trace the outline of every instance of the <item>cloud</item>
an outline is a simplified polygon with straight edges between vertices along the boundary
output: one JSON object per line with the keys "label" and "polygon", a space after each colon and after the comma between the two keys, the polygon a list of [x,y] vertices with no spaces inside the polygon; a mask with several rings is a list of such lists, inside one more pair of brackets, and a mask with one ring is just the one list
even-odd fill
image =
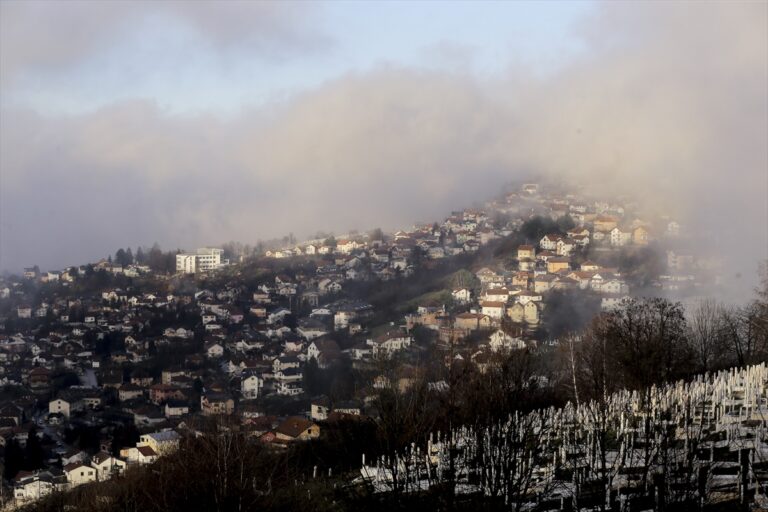
{"label": "cloud", "polygon": [[228,0],[224,2],[171,0],[162,2],[143,0],[132,2],[115,0],[100,2],[84,0],[72,0],[64,3],[52,0],[23,1],[19,0],[4,0],[0,5],[0,85],[5,88],[16,86],[21,79],[67,72],[137,34],[165,31],[174,26],[191,33],[219,53],[236,50],[247,50],[251,55],[270,59],[285,58],[299,54],[312,53],[332,47],[333,40],[308,23],[319,8],[313,3],[303,3],[239,0]]}
{"label": "cloud", "polygon": [[165,247],[191,247],[234,239],[248,242],[294,232],[400,227],[417,220],[432,221],[447,211],[489,196],[521,173],[538,172],[555,179],[573,180],[591,190],[635,193],[649,208],[677,213],[691,224],[710,229],[714,246],[736,270],[751,276],[758,260],[768,258],[768,132],[766,3],[708,4],[607,3],[580,27],[589,49],[554,75],[543,77],[513,71],[501,77],[480,80],[465,73],[383,66],[366,73],[345,75],[281,104],[246,110],[228,121],[212,115],[176,116],[147,101],[124,102],[86,114],[53,117],[8,107],[1,112],[0,268],[15,268],[36,262],[47,268],[97,258],[122,246],[159,242]]}

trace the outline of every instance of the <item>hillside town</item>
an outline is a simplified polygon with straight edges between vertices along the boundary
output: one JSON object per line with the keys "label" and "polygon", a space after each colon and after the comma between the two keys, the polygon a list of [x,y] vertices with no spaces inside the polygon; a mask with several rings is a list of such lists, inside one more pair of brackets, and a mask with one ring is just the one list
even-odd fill
{"label": "hillside town", "polygon": [[194,436],[223,417],[234,421],[255,441],[281,450],[293,443],[318,438],[327,424],[339,418],[376,418],[374,399],[384,388],[407,389],[419,374],[438,392],[448,386],[432,368],[456,359],[482,369],[494,355],[521,349],[550,350],[601,311],[611,310],[633,295],[698,294],[703,286],[717,286],[713,263],[691,249],[691,234],[672,217],[643,215],[630,201],[597,199],[537,183],[526,183],[480,207],[454,211],[445,220],[390,233],[377,230],[272,248],[260,254],[239,254],[213,246],[163,256],[167,270],[128,250],[92,264],[51,271],[28,267],[21,276],[4,276],[0,282],[0,441],[3,453],[3,503],[9,507],[29,503],[51,493],[118,476],[132,467],[149,464],[178,448],[181,437]]}

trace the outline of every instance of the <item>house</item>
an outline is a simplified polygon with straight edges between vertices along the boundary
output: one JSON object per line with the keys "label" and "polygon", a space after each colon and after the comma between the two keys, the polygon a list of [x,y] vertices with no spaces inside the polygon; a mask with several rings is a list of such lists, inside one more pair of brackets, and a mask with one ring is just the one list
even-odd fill
{"label": "house", "polygon": [[578,226],[568,230],[566,233],[567,236],[572,238],[581,237],[585,237],[589,238],[590,232],[588,229],[582,226]]}
{"label": "house", "polygon": [[613,246],[624,246],[630,243],[633,236],[633,231],[622,228],[616,227],[610,231],[610,244]]}
{"label": "house", "polygon": [[207,357],[212,358],[221,358],[224,354],[224,348],[221,344],[217,342],[212,342],[214,343],[206,344],[205,348]]}
{"label": "house", "polygon": [[519,302],[516,303],[510,308],[509,313],[511,320],[516,323],[524,323],[532,325],[538,324],[540,320],[540,307],[536,301],[529,301],[524,304]]}
{"label": "house", "polygon": [[468,312],[466,313],[462,313],[456,316],[454,323],[455,327],[472,331],[480,329],[486,329],[490,327],[491,323],[491,319],[488,315],[477,313]]}
{"label": "house", "polygon": [[323,368],[327,367],[332,363],[338,360],[341,354],[341,351],[336,341],[327,338],[312,340],[307,349],[307,360],[315,360],[320,367]]}
{"label": "house", "polygon": [[632,232],[632,242],[636,245],[647,245],[650,239],[649,232],[647,228],[643,226],[637,226]]}
{"label": "house", "polygon": [[274,374],[276,374],[287,369],[298,369],[300,365],[299,359],[295,356],[282,356],[277,358],[273,360],[272,365],[272,369]]}
{"label": "house", "polygon": [[566,276],[560,276],[555,279],[552,285],[552,289],[557,290],[561,290],[576,289],[580,288],[581,282]]}
{"label": "house", "polygon": [[319,437],[320,433],[320,429],[318,425],[305,418],[297,416],[293,416],[286,419],[279,424],[275,432],[277,439],[286,441],[309,440]]}
{"label": "house", "polygon": [[107,480],[114,476],[122,474],[126,467],[126,462],[107,453],[102,451],[93,456],[91,460],[91,465],[96,471],[97,480],[102,481]]}
{"label": "house", "polygon": [[317,287],[319,293],[322,295],[341,292],[342,288],[342,284],[334,279],[327,278],[323,278],[318,282]]}
{"label": "house", "polygon": [[524,289],[527,289],[529,285],[530,275],[527,271],[520,271],[522,272],[517,272],[512,275],[512,286],[520,287]]}
{"label": "house", "polygon": [[372,347],[365,342],[361,342],[353,346],[349,351],[351,358],[358,361],[366,359],[372,354]]}
{"label": "house", "polygon": [[296,331],[300,335],[309,341],[329,333],[329,329],[325,325],[325,323],[315,318],[308,318],[300,321]]}
{"label": "house", "polygon": [[83,463],[73,463],[64,466],[63,470],[69,484],[73,487],[83,484],[95,481],[97,480],[97,470]]}
{"label": "house", "polygon": [[591,272],[600,270],[600,265],[594,262],[590,261],[586,261],[580,264],[580,270],[588,272]]}
{"label": "house", "polygon": [[169,429],[141,435],[139,441],[136,446],[139,447],[145,446],[150,448],[158,455],[164,455],[172,452],[178,449],[180,441],[180,435],[174,430]]}
{"label": "house", "polygon": [[397,331],[391,331],[377,337],[371,341],[372,351],[372,355],[377,356],[382,354],[388,357],[401,350],[409,348],[411,344],[411,336]]}
{"label": "house", "polygon": [[624,300],[628,298],[627,295],[613,294],[611,295],[606,295],[601,298],[601,309],[604,311],[609,311],[617,308],[621,305]]}
{"label": "house", "polygon": [[159,407],[150,405],[142,405],[128,410],[133,413],[134,424],[143,426],[164,423],[166,419]]}
{"label": "house", "polygon": [[362,246],[353,240],[339,240],[336,247],[336,251],[345,254],[349,254],[353,251]]}
{"label": "house", "polygon": [[161,404],[170,399],[181,400],[185,399],[186,397],[184,393],[179,387],[167,384],[155,384],[149,388],[149,400],[155,404]]}
{"label": "house", "polygon": [[530,245],[520,245],[517,250],[517,259],[522,260],[526,259],[535,260],[536,254],[536,250],[534,246]]}
{"label": "house", "polygon": [[590,282],[595,272],[583,271],[573,271],[569,273],[568,272],[567,277],[575,281],[579,289],[588,289],[590,286]]}
{"label": "house", "polygon": [[522,339],[511,336],[500,329],[491,334],[489,338],[489,347],[494,352],[514,350],[525,348],[525,344]]}
{"label": "house", "polygon": [[486,291],[482,299],[482,302],[499,302],[508,303],[511,294],[509,290],[505,288],[493,288]]}
{"label": "house", "polygon": [[482,314],[494,319],[498,320],[502,318],[506,313],[506,303],[498,301],[482,301],[481,304],[482,310]]}
{"label": "house", "polygon": [[553,257],[547,259],[547,272],[552,274],[556,273],[561,270],[565,270],[570,269],[570,262],[569,258],[565,257]]}
{"label": "house", "polygon": [[557,243],[562,237],[556,234],[547,234],[540,240],[539,245],[542,249],[550,251],[555,251],[557,247]]}
{"label": "house", "polygon": [[472,297],[471,289],[465,288],[457,288],[452,291],[452,297],[454,301],[460,304],[464,304],[470,302]]}
{"label": "house", "polygon": [[481,284],[486,286],[493,284],[503,284],[504,280],[503,276],[496,272],[486,267],[475,273],[476,277],[480,280]]}
{"label": "house", "polygon": [[85,451],[78,449],[72,449],[61,455],[61,464],[64,466],[72,464],[84,462],[87,458],[87,454]]}
{"label": "house", "polygon": [[310,418],[315,421],[323,421],[327,419],[330,412],[330,402],[327,397],[323,396],[315,398],[311,401],[310,408]]}
{"label": "house", "polygon": [[17,504],[22,504],[37,500],[55,491],[62,491],[67,489],[70,485],[67,480],[65,475],[55,475],[49,471],[37,471],[33,472],[21,471],[17,475],[13,480],[13,496]]}
{"label": "house", "polygon": [[166,418],[177,418],[189,414],[189,407],[187,402],[178,400],[168,400],[165,405],[164,414]]}
{"label": "house", "polygon": [[552,289],[554,281],[558,278],[552,274],[545,274],[534,277],[533,290],[535,294],[544,293]]}
{"label": "house", "polygon": [[528,324],[533,325],[537,325],[540,320],[540,309],[539,303],[532,301],[524,304],[524,321]]}
{"label": "house", "polygon": [[678,222],[674,221],[670,221],[667,225],[666,232],[667,236],[671,237],[675,237],[680,236],[681,226]]}
{"label": "house", "polygon": [[4,422],[5,425],[12,423],[16,426],[21,425],[24,415],[23,408],[16,405],[12,403],[6,403],[0,407],[0,423],[4,420],[8,420],[8,424]]}
{"label": "house", "polygon": [[524,323],[525,311],[524,306],[521,302],[517,302],[510,307],[508,311],[511,321],[517,323]]}
{"label": "house", "polygon": [[[301,395],[304,391],[300,379],[294,380],[283,379],[279,380],[277,384],[276,391],[278,395],[293,396]],[[291,373],[298,372],[297,370],[292,371],[287,369],[286,372]],[[302,375],[299,372],[299,377]]]}
{"label": "house", "polygon": [[248,373],[244,373],[241,379],[241,392],[243,397],[249,399],[258,398],[260,390],[263,388],[264,382],[255,372],[250,372]]}
{"label": "house", "polygon": [[133,384],[125,384],[120,387],[118,391],[119,401],[126,401],[142,397],[144,393],[144,388],[137,386]]}
{"label": "house", "polygon": [[202,414],[207,416],[216,415],[231,415],[234,411],[234,400],[224,393],[210,392],[201,395],[201,410]]}
{"label": "house", "polygon": [[333,414],[337,415],[358,416],[362,415],[362,409],[359,403],[354,400],[346,401],[336,404],[333,410]]}
{"label": "house", "polygon": [[120,456],[126,459],[128,463],[147,464],[152,463],[158,459],[159,455],[154,449],[147,445],[139,446],[121,449]]}
{"label": "house", "polygon": [[71,413],[73,403],[63,398],[58,398],[49,402],[49,414],[62,414],[65,418],[69,418]]}
{"label": "house", "polygon": [[523,273],[535,270],[536,264],[536,260],[531,258],[524,258],[518,260],[518,270]]}
{"label": "house", "polygon": [[593,226],[595,231],[605,232],[609,232],[618,226],[618,218],[608,215],[599,215],[593,222]]}
{"label": "house", "polygon": [[560,256],[569,256],[575,247],[576,243],[573,239],[569,238],[562,238],[557,241],[556,248],[556,253]]}
{"label": "house", "polygon": [[627,295],[629,292],[629,288],[627,284],[623,281],[619,279],[609,279],[601,284],[600,289],[601,292],[606,294],[613,295]]}

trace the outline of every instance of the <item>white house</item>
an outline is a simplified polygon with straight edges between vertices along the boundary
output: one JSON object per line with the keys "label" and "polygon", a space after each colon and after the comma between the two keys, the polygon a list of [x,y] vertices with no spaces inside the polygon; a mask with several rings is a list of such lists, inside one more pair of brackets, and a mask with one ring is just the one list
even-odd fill
{"label": "white house", "polygon": [[556,253],[560,256],[569,256],[573,250],[576,244],[573,239],[567,238],[569,239],[561,239],[557,241],[556,246]]}
{"label": "white house", "polygon": [[606,281],[601,285],[600,290],[602,293],[611,294],[618,294],[625,295],[629,292],[629,288],[627,284],[623,281],[618,279],[611,279]]}
{"label": "white house", "polygon": [[221,344],[216,342],[206,346],[206,353],[209,358],[218,358],[224,356],[224,348]]}
{"label": "white house", "polygon": [[460,288],[452,290],[452,296],[454,300],[459,303],[468,303],[471,299],[471,291],[467,288]]}
{"label": "white house", "polygon": [[16,476],[13,495],[18,505],[37,500],[55,491],[60,491],[68,489],[69,485],[64,476],[57,477],[46,471],[38,471],[31,474]]}
{"label": "white house", "polygon": [[629,244],[632,240],[632,231],[623,229],[618,227],[614,227],[610,232],[610,244],[614,246],[623,246]]}
{"label": "white house", "polygon": [[97,470],[94,468],[82,463],[73,463],[68,465],[64,466],[63,470],[69,483],[73,487],[83,484],[95,481],[97,480]]}
{"label": "white house", "polygon": [[493,319],[501,319],[505,315],[506,309],[505,302],[495,301],[484,301],[481,303],[482,309],[482,314],[486,315]]}
{"label": "white house", "polygon": [[494,352],[498,352],[503,350],[507,351],[511,350],[522,349],[526,346],[522,339],[511,336],[499,329],[492,334],[489,339],[489,347]]}
{"label": "white house", "polygon": [[539,244],[542,249],[546,250],[555,251],[557,248],[557,243],[562,237],[558,235],[548,234],[541,239]]}
{"label": "white house", "polygon": [[248,398],[250,399],[257,398],[265,382],[255,374],[251,374],[246,376],[244,375],[241,381],[241,392],[244,398]]}
{"label": "white house", "polygon": [[483,302],[501,302],[506,303],[509,299],[511,294],[509,290],[505,288],[494,288],[487,290],[482,298]]}
{"label": "white house", "polygon": [[121,449],[120,456],[126,458],[128,462],[142,464],[149,464],[157,460],[159,455],[149,446],[138,446]]}
{"label": "white house", "polygon": [[203,272],[218,269],[224,264],[229,263],[226,261],[222,262],[221,256],[223,253],[223,249],[213,248],[199,248],[196,253],[182,253],[176,255],[176,271],[186,273],[196,273],[198,270]]}
{"label": "white house", "polygon": [[122,474],[126,467],[126,462],[107,453],[102,451],[93,456],[91,461],[91,465],[96,471],[96,475],[99,481],[107,480],[114,476]]}
{"label": "white house", "polygon": [[140,436],[140,440],[137,444],[136,447],[148,446],[159,455],[164,455],[172,452],[179,448],[180,436],[176,431],[170,429],[146,434]]}
{"label": "white house", "polygon": [[604,311],[609,311],[615,309],[621,305],[622,301],[628,297],[624,295],[606,295],[601,298],[601,309]]}
{"label": "white house", "polygon": [[71,413],[72,405],[70,402],[62,398],[58,398],[49,402],[49,414],[59,413],[63,415],[64,417],[69,418]]}
{"label": "white house", "polygon": [[375,356],[382,355],[389,357],[396,352],[410,347],[411,343],[411,337],[407,334],[399,332],[390,332],[384,334],[369,342],[372,348],[372,354]]}

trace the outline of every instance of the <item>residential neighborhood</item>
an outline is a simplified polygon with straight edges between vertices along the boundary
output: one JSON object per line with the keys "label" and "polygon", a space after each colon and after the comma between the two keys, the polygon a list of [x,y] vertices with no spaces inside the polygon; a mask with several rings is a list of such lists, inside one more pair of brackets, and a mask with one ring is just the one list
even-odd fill
{"label": "residential neighborhood", "polygon": [[[582,327],[596,313],[614,308],[638,291],[694,293],[712,267],[682,245],[686,229],[670,218],[642,216],[629,202],[590,200],[575,193],[528,182],[479,208],[457,210],[441,221],[392,232],[348,233],[246,255],[218,248],[155,255],[153,264],[120,248],[114,259],[52,271],[29,267],[19,276],[5,276],[0,282],[0,403],[4,474],[15,503],[27,503],[50,493],[116,477],[138,466],[149,464],[179,448],[179,442],[226,418],[257,442],[276,450],[321,436],[327,422],[340,418],[376,418],[375,397],[385,389],[407,389],[420,377],[431,379],[430,365],[449,359],[484,369],[489,358],[522,350],[541,350],[558,344],[561,337]],[[447,386],[437,375],[428,385],[437,394]]]}

